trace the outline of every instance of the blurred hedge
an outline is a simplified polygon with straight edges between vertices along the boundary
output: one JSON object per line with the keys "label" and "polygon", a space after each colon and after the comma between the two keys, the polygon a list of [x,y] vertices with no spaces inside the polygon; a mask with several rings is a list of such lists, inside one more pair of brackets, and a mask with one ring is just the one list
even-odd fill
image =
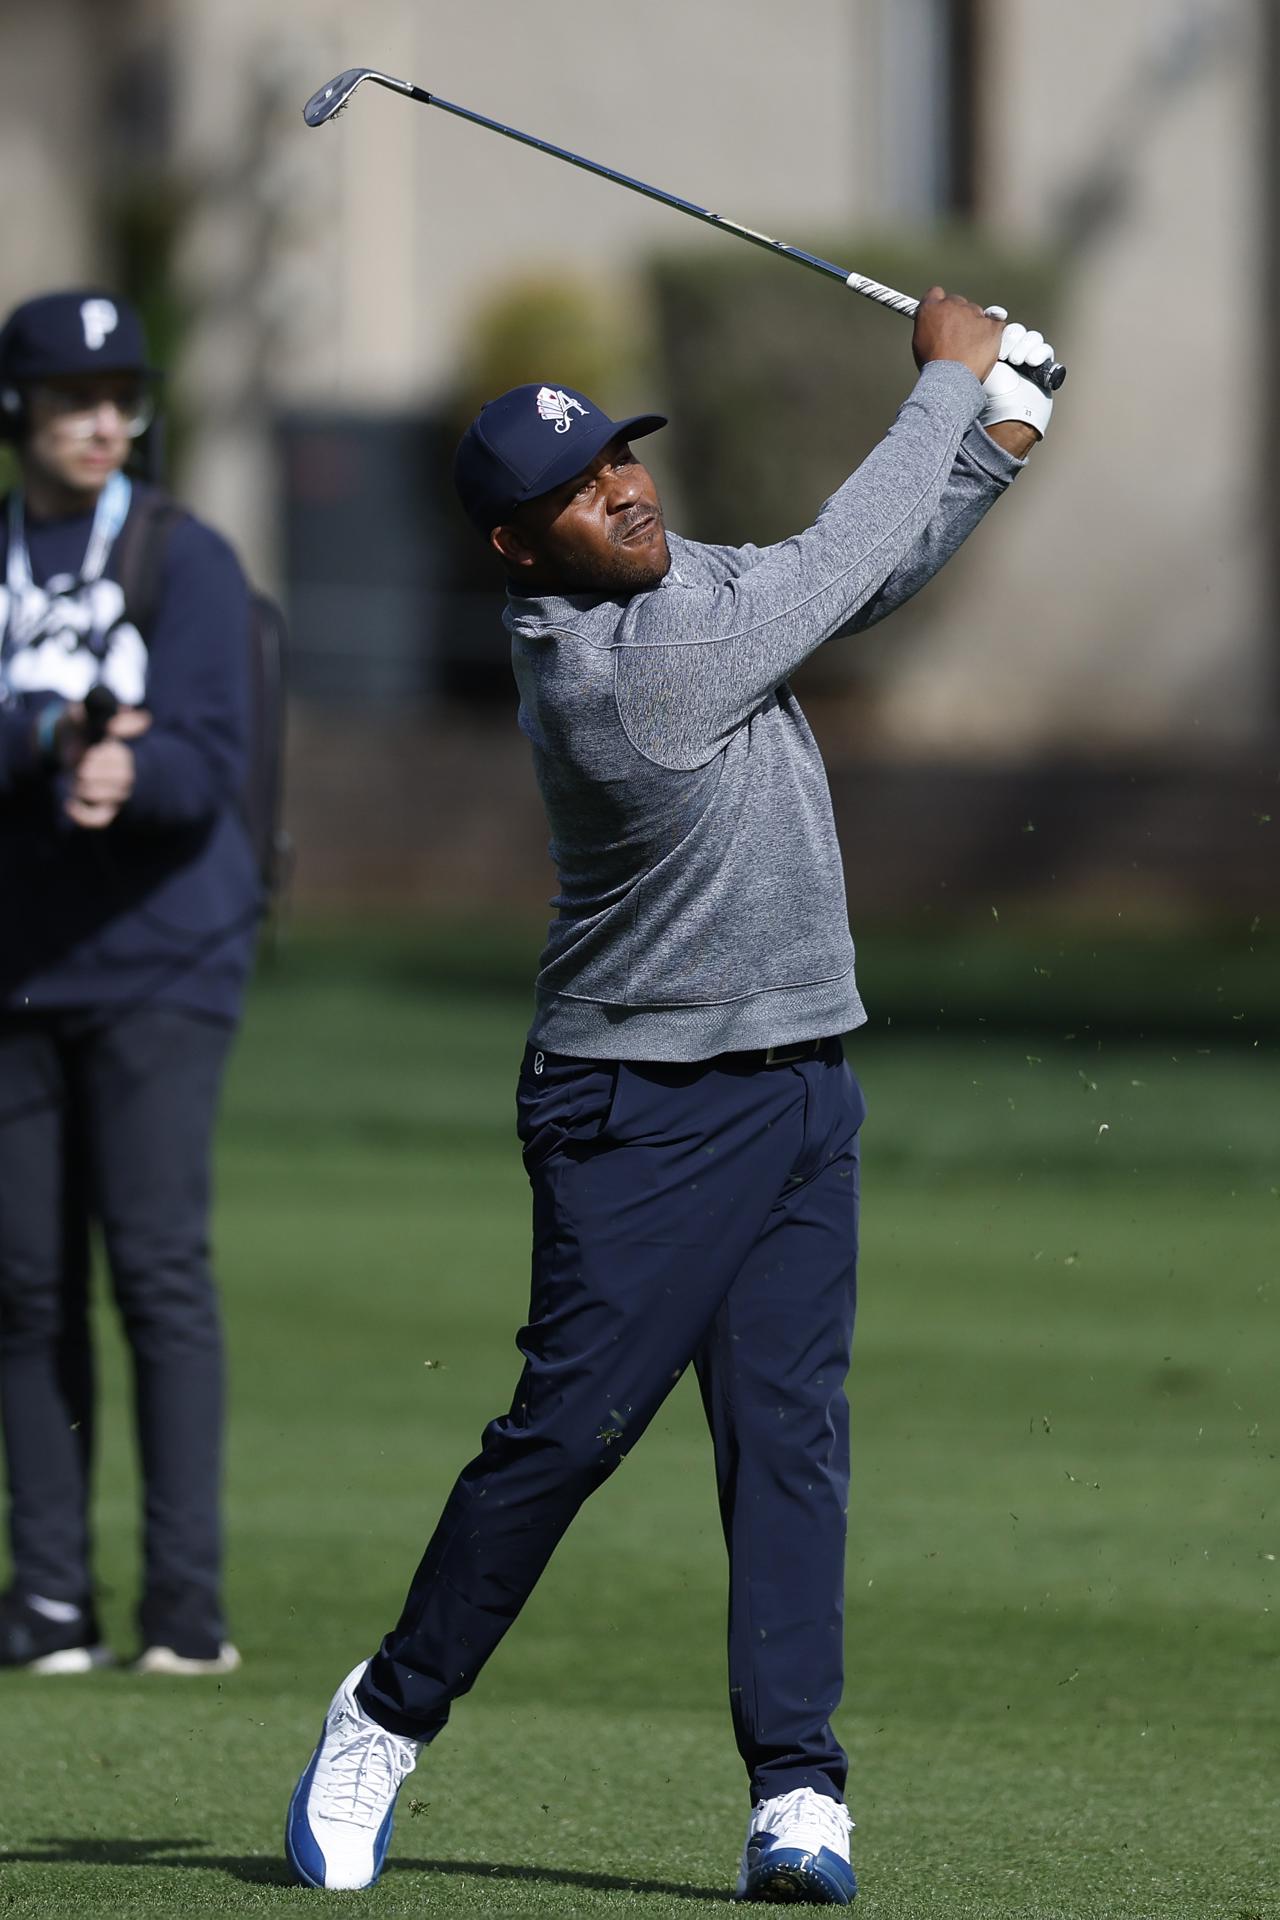
{"label": "blurred hedge", "polygon": [[[668,456],[674,476],[672,524],[691,538],[766,545],[810,525],[820,506],[884,435],[915,377],[909,324],[900,317],[763,251],[727,247],[724,251],[661,257],[651,269],[652,301],[672,423]],[[935,282],[989,304],[996,301],[1051,335],[1059,309],[1058,275],[1044,257],[1009,249],[972,230],[951,228],[910,238],[836,237],[808,249],[917,296]],[[854,717],[860,688],[869,697],[890,656],[900,655],[930,619],[937,618],[974,559],[966,552],[921,599],[851,647],[822,649],[796,679],[801,693],[838,689]]]}
{"label": "blurred hedge", "polygon": [[[697,539],[764,544],[797,531],[883,434],[914,378],[908,324],[900,317],[763,251],[726,247],[722,251],[661,256],[650,274],[667,393],[672,409],[672,451],[681,494],[682,530]],[[937,282],[986,303],[997,302],[1052,335],[1060,289],[1047,259],[1008,249],[971,230],[954,228],[908,239],[838,238],[810,249],[915,295]]]}
{"label": "blurred hedge", "polygon": [[648,332],[627,291],[616,284],[561,275],[521,277],[496,288],[474,308],[464,347],[460,375],[450,406],[450,422],[460,432],[484,402],[517,385],[550,379],[599,397],[616,415],[636,400],[647,370]]}
{"label": "blurred hedge", "polygon": [[[644,396],[649,380],[649,339],[645,321],[626,291],[613,284],[564,276],[522,276],[494,287],[474,308],[456,380],[441,409],[441,431],[449,453],[483,404],[515,386],[550,379],[598,397],[616,415],[650,404]],[[457,506],[447,472],[441,469],[439,507],[451,532],[449,587],[457,591],[494,592],[499,585],[494,559],[466,525]],[[510,684],[505,649],[501,662],[503,690]]]}

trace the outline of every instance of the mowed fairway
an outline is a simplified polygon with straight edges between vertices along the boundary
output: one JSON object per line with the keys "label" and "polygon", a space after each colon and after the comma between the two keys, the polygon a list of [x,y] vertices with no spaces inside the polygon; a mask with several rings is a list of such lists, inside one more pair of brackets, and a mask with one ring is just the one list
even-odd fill
{"label": "mowed fairway", "polygon": [[[866,1920],[1014,1915],[1041,1920],[1231,1920],[1280,1915],[1280,1506],[1276,1355],[1280,1316],[1280,1135],[1275,1067],[1266,1046],[1166,1039],[1143,1046],[1032,1037],[897,1039],[891,1029],[850,1048],[868,1094],[848,1618],[849,1684],[843,1718]],[[217,1242],[233,1356],[228,1595],[245,1669],[225,1682],[1,1677],[0,1915],[313,1913],[328,1897],[290,1888],[280,1857],[284,1808],[334,1685],[390,1623],[450,1479],[511,1393],[527,1275],[527,1191],[512,1133],[512,1084],[528,1007],[499,972],[423,970],[407,938],[363,946],[301,940],[259,987],[232,1078],[222,1138]],[[636,1452],[581,1516],[523,1617],[402,1794],[390,1869],[359,1905],[371,1915],[690,1915],[726,1905],[747,1805],[723,1696],[723,1556],[697,1396],[686,1380]],[[107,1627],[127,1652],[136,1579],[136,1501],[119,1343],[104,1327],[106,1416],[99,1519]]]}

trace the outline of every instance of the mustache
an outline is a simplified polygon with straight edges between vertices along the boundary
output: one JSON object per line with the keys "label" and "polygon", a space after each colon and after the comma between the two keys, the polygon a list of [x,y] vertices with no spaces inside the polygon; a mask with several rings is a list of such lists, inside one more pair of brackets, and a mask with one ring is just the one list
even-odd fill
{"label": "mustache", "polygon": [[636,533],[646,530],[655,525],[662,526],[663,516],[660,506],[645,505],[637,507],[626,514],[625,518],[610,523],[608,531],[613,544],[620,544]]}

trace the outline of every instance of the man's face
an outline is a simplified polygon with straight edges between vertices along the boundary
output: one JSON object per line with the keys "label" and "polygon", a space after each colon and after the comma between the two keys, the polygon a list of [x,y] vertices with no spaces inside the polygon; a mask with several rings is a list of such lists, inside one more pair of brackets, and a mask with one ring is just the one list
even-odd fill
{"label": "man's face", "polygon": [[575,479],[517,509],[509,525],[496,529],[491,540],[504,561],[516,592],[557,591],[623,597],[657,586],[671,567],[661,504],[652,477],[622,438],[615,438]]}
{"label": "man's face", "polygon": [[26,390],[27,430],[23,455],[44,478],[77,493],[96,494],[125,463],[135,437],[149,417],[151,401],[144,380],[128,372],[49,379]]}

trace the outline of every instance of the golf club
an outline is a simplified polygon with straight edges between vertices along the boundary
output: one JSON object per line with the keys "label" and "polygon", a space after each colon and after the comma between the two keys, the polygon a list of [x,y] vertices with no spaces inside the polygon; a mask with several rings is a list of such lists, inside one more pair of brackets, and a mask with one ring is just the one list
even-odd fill
{"label": "golf club", "polygon": [[[661,203],[839,282],[854,292],[910,318],[916,314],[919,301],[881,283],[741,225],[699,205],[435,95],[411,83],[369,68],[353,68],[343,71],[310,98],[303,110],[307,126],[320,127],[345,109],[356,89],[365,79],[469,121]],[[1017,367],[1016,372],[1050,394],[1058,391],[1066,377],[1066,367],[1059,362],[1035,367]]]}

